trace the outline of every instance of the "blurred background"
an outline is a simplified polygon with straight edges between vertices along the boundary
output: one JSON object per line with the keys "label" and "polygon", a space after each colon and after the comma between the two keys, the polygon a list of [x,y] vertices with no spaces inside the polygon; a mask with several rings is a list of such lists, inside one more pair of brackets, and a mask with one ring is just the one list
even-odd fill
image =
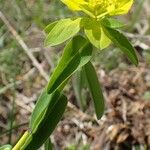
{"label": "blurred background", "polygon": [[[150,150],[150,0],[135,0],[134,6],[128,15],[119,17],[126,25],[123,31],[133,44],[137,52],[140,62],[138,67],[132,65],[119,49],[112,46],[102,51],[94,57],[93,62],[95,66],[102,85],[106,102],[106,110],[104,115],[100,121],[96,120],[91,99],[85,85],[84,77],[81,71],[75,74],[65,90],[69,100],[73,104],[68,106],[65,114],[62,120],[51,137],[52,142],[56,150],[117,150]],[[8,143],[15,144],[18,138],[27,130],[29,118],[38,97],[41,91],[46,84],[49,75],[57,64],[62,52],[64,45],[57,46],[56,48],[45,48],[43,43],[45,36],[43,29],[52,21],[76,15],[69,10],[58,0],[0,0],[0,145]]]}

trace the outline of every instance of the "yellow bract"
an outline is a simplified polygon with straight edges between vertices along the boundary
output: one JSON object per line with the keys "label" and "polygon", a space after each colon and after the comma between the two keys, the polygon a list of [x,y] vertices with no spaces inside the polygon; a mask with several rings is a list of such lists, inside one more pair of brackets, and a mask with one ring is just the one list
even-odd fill
{"label": "yellow bract", "polygon": [[133,3],[133,0],[61,0],[62,2],[68,6],[71,10],[78,11],[82,11],[90,16],[94,18],[98,18],[98,19],[107,15],[111,15],[109,16],[115,15],[119,15],[126,14],[129,10],[131,7]]}
{"label": "yellow bract", "polygon": [[81,9],[81,5],[87,4],[85,2],[85,0],[60,0],[67,5],[70,9],[76,11],[80,11]]}

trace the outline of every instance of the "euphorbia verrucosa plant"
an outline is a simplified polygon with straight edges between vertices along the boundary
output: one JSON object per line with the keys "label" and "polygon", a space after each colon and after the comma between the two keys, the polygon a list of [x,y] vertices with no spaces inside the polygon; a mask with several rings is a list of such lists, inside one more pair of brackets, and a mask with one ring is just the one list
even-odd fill
{"label": "euphorbia verrucosa plant", "polygon": [[[121,49],[128,57],[131,62],[136,65],[138,64],[138,59],[136,55],[135,51],[133,47],[128,40],[123,34],[119,32],[119,28],[123,27],[124,25],[115,19],[113,16],[122,15],[128,13],[133,3],[133,0],[61,0],[66,5],[73,11],[78,11],[80,15],[79,17],[68,18],[59,20],[52,23],[48,25],[45,29],[47,36],[45,42],[45,46],[54,46],[58,45],[67,41],[61,58],[58,64],[51,75],[49,81],[38,100],[31,116],[29,126],[29,130],[24,133],[24,134],[18,142],[13,148],[9,145],[6,145],[0,148],[2,149],[25,150],[37,150],[47,139],[51,134],[62,117],[67,105],[67,97],[62,93],[65,86],[72,75],[79,70],[83,70],[85,73],[88,86],[91,96],[93,100],[97,119],[101,118],[103,114],[105,106],[104,103],[104,99],[100,85],[97,77],[96,72],[91,62],[93,50],[94,46],[98,52],[109,46],[112,43]],[[80,30],[85,32],[82,34],[80,32]]]}

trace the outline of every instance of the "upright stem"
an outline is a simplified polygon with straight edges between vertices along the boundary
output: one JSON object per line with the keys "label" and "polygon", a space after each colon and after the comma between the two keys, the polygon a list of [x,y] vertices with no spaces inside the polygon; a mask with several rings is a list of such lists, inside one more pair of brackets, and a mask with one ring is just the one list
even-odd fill
{"label": "upright stem", "polygon": [[29,133],[30,132],[26,131],[18,142],[14,147],[12,150],[20,150],[20,149],[25,142],[29,135]]}

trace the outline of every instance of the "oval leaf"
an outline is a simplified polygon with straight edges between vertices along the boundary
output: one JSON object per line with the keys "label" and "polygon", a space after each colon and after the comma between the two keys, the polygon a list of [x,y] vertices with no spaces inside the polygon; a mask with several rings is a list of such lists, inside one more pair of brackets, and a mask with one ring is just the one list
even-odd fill
{"label": "oval leaf", "polygon": [[32,113],[29,125],[29,127],[31,131],[35,130],[35,127],[36,129],[39,123],[40,125],[40,123],[43,119],[46,108],[49,107],[49,111],[51,111],[59,98],[60,94],[58,91],[57,93],[57,91],[52,94],[47,94],[47,93],[46,89],[44,89],[36,104],[36,105]]}
{"label": "oval leaf", "polygon": [[53,22],[46,26],[46,28],[44,30],[46,34],[49,34],[54,27],[55,27],[58,22],[59,21],[54,21],[56,22]]}
{"label": "oval leaf", "polygon": [[94,105],[96,113],[97,118],[100,119],[102,116],[104,112],[105,106],[104,102],[104,98],[100,84],[96,73],[95,69],[91,63],[90,61],[89,63],[87,63],[84,67],[84,68],[86,75],[87,80],[89,87],[90,93],[91,91],[92,98],[94,102]]}
{"label": "oval leaf", "polygon": [[47,32],[50,31],[47,37],[46,36],[45,45],[48,46],[54,46],[62,43],[69,39],[79,32],[80,28],[80,24],[81,18],[79,18],[74,20],[72,19],[63,19],[57,22],[55,22],[51,24],[47,27],[48,28],[44,30]]}
{"label": "oval leaf", "polygon": [[97,20],[88,19],[90,18],[85,18],[83,22],[84,30],[85,33],[90,42],[97,48],[101,50],[109,46],[111,42],[111,40],[106,36],[100,23],[100,22],[95,21]]}
{"label": "oval leaf", "polygon": [[60,61],[58,65],[55,70],[51,76],[50,81],[49,81],[47,89],[48,93],[51,93],[60,87],[73,73],[84,65],[88,62],[89,62],[92,56],[92,45],[85,39],[81,36],[77,36],[73,38],[67,45],[64,50],[64,52]]}
{"label": "oval leaf", "polygon": [[105,26],[104,30],[107,35],[115,45],[119,47],[128,57],[131,62],[137,66],[138,64],[138,59],[134,48],[130,43],[128,40],[123,34],[116,30],[106,27]]}
{"label": "oval leaf", "polygon": [[101,22],[103,26],[104,26],[115,29],[121,28],[125,26],[124,24],[120,22],[116,19],[112,18],[104,18]]}
{"label": "oval leaf", "polygon": [[63,95],[62,94],[53,108],[51,111],[51,107],[46,108],[43,120],[42,121],[35,130],[30,133],[30,135],[24,144],[21,148],[21,150],[36,150],[41,147],[43,143],[44,143],[54,130],[56,127],[58,123],[61,119],[65,111],[67,104],[67,98]]}

